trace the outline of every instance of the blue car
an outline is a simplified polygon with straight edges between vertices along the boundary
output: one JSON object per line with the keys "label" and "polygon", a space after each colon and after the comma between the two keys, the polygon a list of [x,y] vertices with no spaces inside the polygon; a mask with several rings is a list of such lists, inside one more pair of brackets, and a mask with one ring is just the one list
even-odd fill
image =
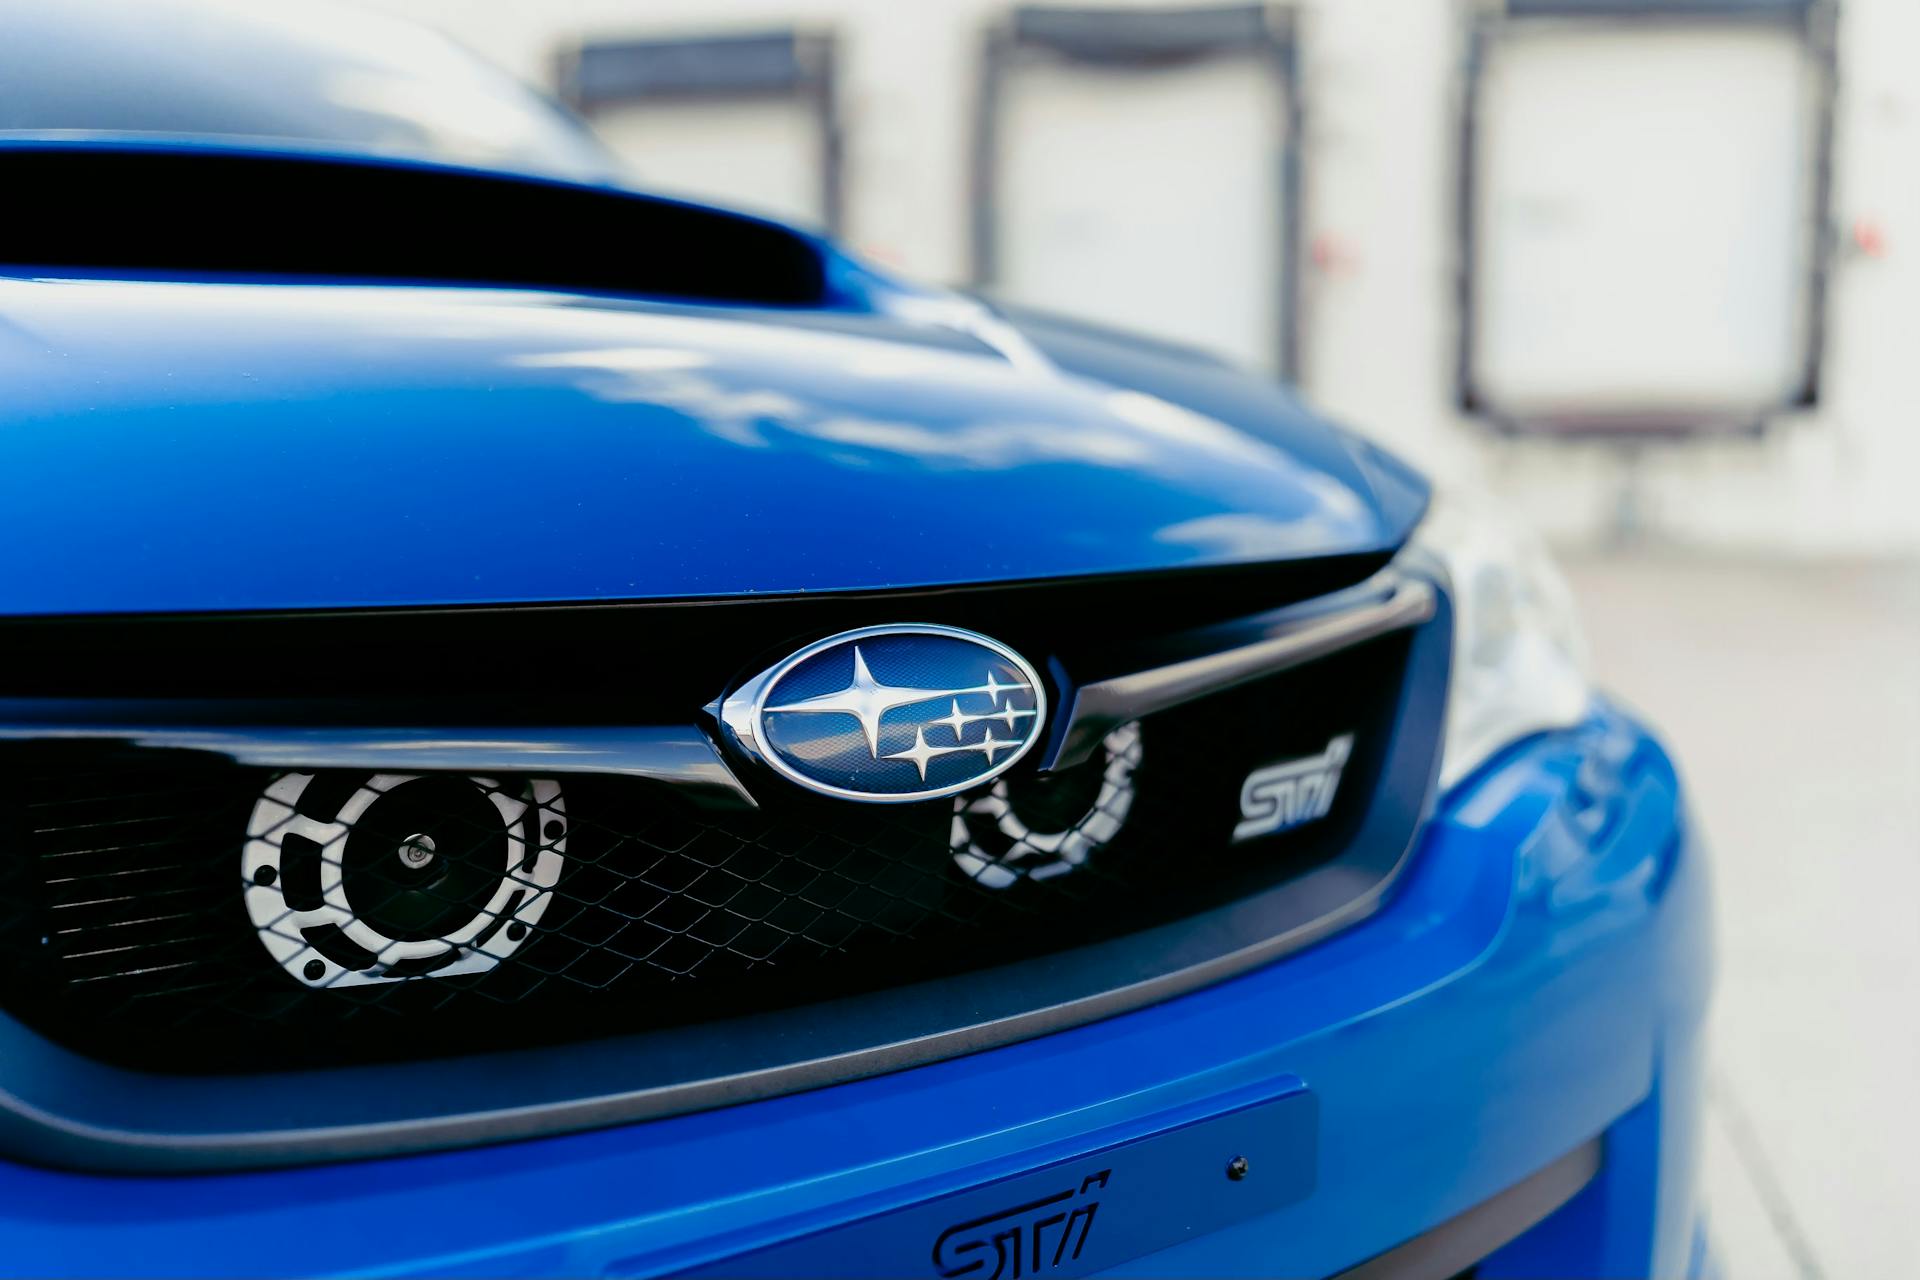
{"label": "blue car", "polygon": [[1524,538],[1271,383],[1188,350],[897,280],[801,229],[635,190],[561,110],[416,32],[161,0],[73,0],[7,13],[0,49],[0,656],[0,1271],[38,1275],[421,1275],[1666,1277],[1709,1271],[1695,1184],[1710,946],[1705,865],[1668,755],[1639,720],[1589,687],[1565,589]]}

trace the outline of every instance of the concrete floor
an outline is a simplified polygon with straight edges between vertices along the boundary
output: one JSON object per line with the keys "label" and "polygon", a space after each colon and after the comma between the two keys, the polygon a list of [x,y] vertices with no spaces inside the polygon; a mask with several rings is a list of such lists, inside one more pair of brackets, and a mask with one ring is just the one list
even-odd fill
{"label": "concrete floor", "polygon": [[1706,1187],[1715,1238],[1729,1280],[1818,1277],[1877,1280],[1920,1276],[1920,808],[1920,564],[1781,566],[1643,555],[1569,558],[1601,683],[1660,726],[1675,749],[1713,854],[1721,961],[1709,1106]]}

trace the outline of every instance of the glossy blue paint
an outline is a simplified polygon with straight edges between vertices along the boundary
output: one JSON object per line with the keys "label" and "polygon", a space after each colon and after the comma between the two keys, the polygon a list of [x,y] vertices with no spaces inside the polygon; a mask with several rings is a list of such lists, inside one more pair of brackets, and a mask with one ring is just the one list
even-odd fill
{"label": "glossy blue paint", "polygon": [[[50,614],[592,600],[901,587],[1238,563],[1391,547],[1407,531],[1383,520],[1356,465],[1334,466],[1141,392],[1018,370],[994,353],[920,341],[898,320],[849,317],[833,332],[776,318],[573,297],[471,290],[0,280],[0,542],[28,550],[0,565],[0,612]],[[1304,417],[1276,428],[1309,438],[1325,431]]]}
{"label": "glossy blue paint", "polygon": [[[1597,1134],[1605,1135],[1605,1168],[1595,1185],[1499,1259],[1498,1275],[1683,1275],[1696,1239],[1691,1183],[1702,1018],[1710,984],[1705,873],[1669,761],[1651,737],[1605,706],[1586,727],[1519,744],[1449,794],[1389,905],[1365,923],[1273,966],[1169,1002],[1037,1040],[866,1081],[631,1127],[466,1152],[249,1175],[109,1180],[15,1166],[0,1168],[0,1237],[13,1270],[49,1274],[654,1274],[700,1265],[1089,1152],[1107,1135],[1155,1116],[1215,1106],[1297,1077],[1319,1101],[1319,1154],[1311,1196],[1124,1265],[1113,1274],[1327,1275],[1419,1233],[1494,1194]],[[1214,1197],[1212,1184],[1170,1194]]]}
{"label": "glossy blue paint", "polygon": [[[187,272],[0,270],[0,615],[424,606],[881,589],[1260,563],[1399,547],[1426,505],[1426,482],[1397,460],[1316,417],[1282,389],[1189,353],[1045,316],[998,326],[971,302],[894,280],[810,236],[828,285],[816,308],[775,311],[484,287],[478,282],[194,278]],[[1312,1104],[1316,1135],[1263,1147],[1256,1179],[1278,1159],[1281,1187],[1252,1214],[1220,1213],[1220,1183],[1155,1170],[1151,1202],[1204,1232],[1171,1247],[1153,1230],[1114,1274],[1329,1275],[1493,1195],[1597,1134],[1606,1164],[1592,1187],[1483,1267],[1485,1277],[1679,1275],[1700,1262],[1693,1194],[1702,1013],[1709,984],[1704,874],[1667,757],[1634,723],[1604,706],[1586,727],[1518,744],[1446,798],[1389,903],[1366,922],[1274,965],[1151,1008],[972,1056],[826,1089],[600,1132],[376,1162],[211,1176],[109,1179],[0,1163],[0,1256],[9,1271],[43,1274],[657,1275],[778,1247],[799,1271],[845,1272],[831,1233],[879,1220],[871,1248],[939,1248],[921,1210],[1131,1143],[1177,1149],[1263,1106]],[[247,28],[186,32],[150,0],[89,0],[41,13],[1,57],[0,129],[64,125],[190,133],[230,123],[299,138],[310,162],[430,168],[435,129],[362,118],[304,87],[328,81],[261,11]],[[483,162],[617,182],[565,117],[496,77],[429,67],[566,135]],[[160,153],[261,145],[177,137],[100,144]],[[405,49],[333,50],[351,68]],[[247,71],[210,86],[205,62]],[[97,69],[77,76],[55,46]],[[413,155],[373,155],[390,138]]]}
{"label": "glossy blue paint", "polygon": [[[0,564],[0,615],[451,605],[883,589],[1269,562],[1397,547],[1422,511],[1426,488],[1407,470],[1308,413],[1278,388],[1208,363],[1032,326],[1052,362],[975,337],[978,305],[892,281],[821,241],[808,240],[826,265],[827,290],[818,309],[759,310],[480,287],[275,279],[111,279],[88,265],[0,274],[0,543],[28,550]],[[213,145],[175,140],[114,145],[158,153]],[[426,169],[418,160],[357,158],[354,163]],[[567,184],[509,175],[532,190]]]}

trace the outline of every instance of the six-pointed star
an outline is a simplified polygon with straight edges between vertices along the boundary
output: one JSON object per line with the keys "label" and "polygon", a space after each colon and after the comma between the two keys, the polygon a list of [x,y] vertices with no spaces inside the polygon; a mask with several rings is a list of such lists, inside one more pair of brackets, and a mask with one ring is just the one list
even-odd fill
{"label": "six-pointed star", "polygon": [[[1034,709],[1000,709],[1000,695],[1030,688],[1025,684],[1001,684],[991,670],[982,685],[946,689],[888,685],[878,681],[872,674],[859,647],[855,645],[852,680],[847,688],[768,708],[767,713],[838,714],[852,715],[859,723],[873,759],[906,759],[915,762],[924,781],[929,759],[962,751],[981,751],[991,765],[997,751],[1012,750],[1019,742],[995,739],[989,728],[982,743],[933,748],[925,740],[924,729],[916,729],[916,746],[881,758],[878,749],[880,722],[886,712],[902,706],[943,698],[952,699],[952,715],[933,722],[951,727],[957,740],[967,723],[984,719],[1000,720],[1012,730],[1020,717],[1036,715]],[[983,694],[992,697],[994,712],[969,715],[960,711],[958,695]]]}

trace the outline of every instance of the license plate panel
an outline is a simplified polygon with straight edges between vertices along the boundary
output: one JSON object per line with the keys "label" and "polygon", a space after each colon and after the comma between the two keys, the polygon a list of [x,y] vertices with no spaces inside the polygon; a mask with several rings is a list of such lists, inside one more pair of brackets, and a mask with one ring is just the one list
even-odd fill
{"label": "license plate panel", "polygon": [[937,1280],[1062,1280],[1099,1271],[1307,1198],[1315,1188],[1319,1109],[1313,1095],[1300,1085],[1281,1094],[1198,1117],[1170,1116],[1144,1133],[1089,1152],[720,1261],[686,1274],[737,1277],[933,1277]]}

